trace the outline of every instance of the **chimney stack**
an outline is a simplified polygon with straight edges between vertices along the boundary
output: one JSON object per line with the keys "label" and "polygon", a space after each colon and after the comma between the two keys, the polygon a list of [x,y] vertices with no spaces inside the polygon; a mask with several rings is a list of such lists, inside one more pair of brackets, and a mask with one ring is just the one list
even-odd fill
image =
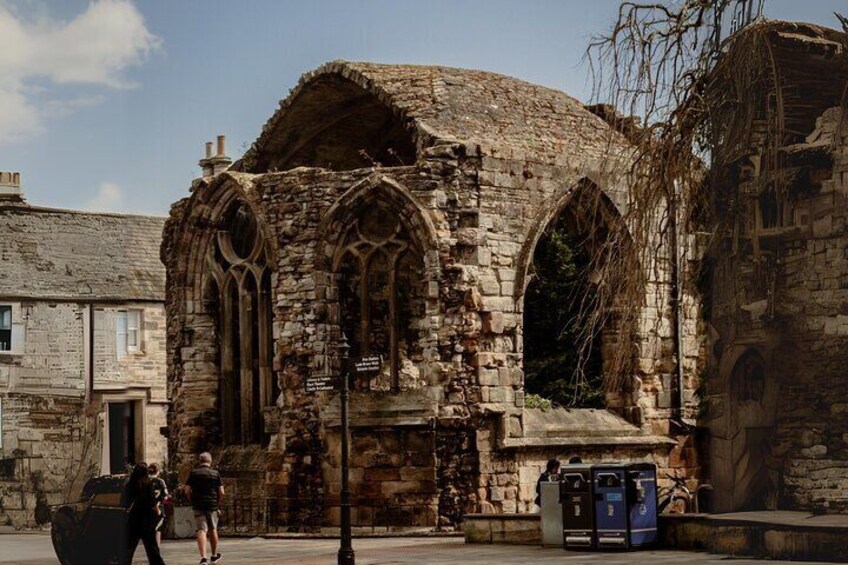
{"label": "chimney stack", "polygon": [[0,202],[5,203],[11,202],[16,203],[24,203],[23,194],[21,190],[20,179],[20,172],[14,172],[0,171]]}
{"label": "chimney stack", "polygon": [[226,155],[225,144],[226,146],[226,139],[224,135],[219,135],[217,138],[217,154],[212,156],[213,143],[208,141],[205,145],[205,157],[198,162],[202,170],[202,174],[204,178],[216,175],[227,170],[232,163],[232,159]]}

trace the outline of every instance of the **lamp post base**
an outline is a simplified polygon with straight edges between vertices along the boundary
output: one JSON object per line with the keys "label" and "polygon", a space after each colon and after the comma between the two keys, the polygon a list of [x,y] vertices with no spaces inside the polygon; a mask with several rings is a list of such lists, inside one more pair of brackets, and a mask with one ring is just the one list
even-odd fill
{"label": "lamp post base", "polygon": [[351,548],[341,548],[338,553],[338,565],[355,565],[355,551]]}

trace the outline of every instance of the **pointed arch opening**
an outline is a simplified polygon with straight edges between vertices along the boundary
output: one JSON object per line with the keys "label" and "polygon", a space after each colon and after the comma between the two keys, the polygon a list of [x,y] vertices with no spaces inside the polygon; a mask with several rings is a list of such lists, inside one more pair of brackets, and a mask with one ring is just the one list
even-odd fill
{"label": "pointed arch opening", "polygon": [[263,414],[265,408],[273,405],[279,391],[272,378],[272,318],[271,287],[267,245],[255,215],[249,204],[240,198],[234,198],[221,214],[217,229],[206,250],[206,282],[204,286],[203,308],[215,321],[219,372],[218,401],[222,444],[258,444],[267,442]]}
{"label": "pointed arch opening", "polygon": [[587,181],[578,184],[541,224],[544,228],[531,236],[531,246],[527,248],[525,258],[527,269],[521,281],[524,288],[522,336],[525,392],[564,407],[587,408],[610,408],[619,403],[609,400],[622,395],[608,380],[612,359],[622,347],[629,348],[631,340],[620,337],[615,312],[615,281],[608,280],[604,273],[617,271],[610,264],[622,259],[621,246],[629,243],[618,212],[606,196],[593,184]]}
{"label": "pointed arch opening", "polygon": [[436,269],[429,239],[432,228],[415,202],[402,188],[377,181],[357,188],[343,196],[325,223],[325,236],[328,242],[328,268],[337,304],[330,322],[340,332],[344,332],[350,343],[352,356],[379,355],[384,359],[379,374],[358,379],[353,384],[354,389],[387,392],[393,392],[419,388],[422,383],[419,367],[424,357],[424,345],[427,312],[435,302],[430,283]]}
{"label": "pointed arch opening", "polygon": [[272,170],[287,170],[301,166],[325,168],[340,171],[380,165],[387,166],[412,165],[416,159],[416,146],[413,134],[407,126],[407,121],[374,93],[337,74],[325,74],[317,77],[304,84],[276,123],[250,166],[252,172]]}

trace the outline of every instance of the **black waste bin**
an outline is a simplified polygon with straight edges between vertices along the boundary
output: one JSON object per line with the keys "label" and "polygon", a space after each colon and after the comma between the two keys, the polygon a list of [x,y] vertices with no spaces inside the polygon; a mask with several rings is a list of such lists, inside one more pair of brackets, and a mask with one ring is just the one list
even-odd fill
{"label": "black waste bin", "polygon": [[658,538],[657,521],[657,474],[655,465],[648,463],[636,463],[626,465],[628,518],[629,547],[641,547],[655,544]]}
{"label": "black waste bin", "polygon": [[573,464],[562,467],[561,474],[560,493],[563,515],[563,545],[565,549],[578,549],[595,548],[596,542],[592,493],[592,478],[591,465]]}

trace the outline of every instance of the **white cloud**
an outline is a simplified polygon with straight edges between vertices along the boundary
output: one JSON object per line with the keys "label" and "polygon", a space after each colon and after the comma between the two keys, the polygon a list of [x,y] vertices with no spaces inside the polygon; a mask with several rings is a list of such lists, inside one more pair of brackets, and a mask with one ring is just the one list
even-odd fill
{"label": "white cloud", "polygon": [[113,182],[102,182],[99,186],[97,194],[84,205],[83,209],[98,212],[121,212],[124,199],[123,189],[117,184]]}
{"label": "white cloud", "polygon": [[113,88],[131,88],[136,85],[122,75],[126,68],[140,64],[154,51],[161,47],[161,40],[149,31],[140,12],[129,0],[96,0],[83,12],[68,22],[57,22],[42,15],[28,21],[0,1],[0,83],[0,144],[18,141],[39,133],[44,129],[44,119],[65,114],[79,107],[96,103],[97,97],[85,97],[68,100],[39,101],[46,93],[33,87],[31,80],[42,80],[56,84],[79,84],[98,85]]}

